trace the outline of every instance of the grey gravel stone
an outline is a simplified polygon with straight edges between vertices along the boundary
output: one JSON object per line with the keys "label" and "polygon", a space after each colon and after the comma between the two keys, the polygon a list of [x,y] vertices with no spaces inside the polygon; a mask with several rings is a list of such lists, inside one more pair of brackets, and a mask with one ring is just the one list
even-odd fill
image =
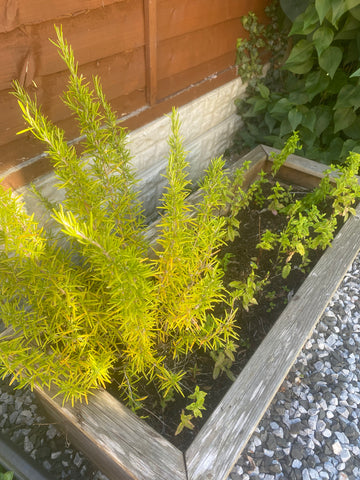
{"label": "grey gravel stone", "polygon": [[38,404],[33,393],[27,390],[14,390],[13,386],[9,386],[7,379],[0,379],[0,426],[1,432],[41,466],[51,474],[55,480],[108,480],[103,474],[95,469],[88,459],[71,447],[66,437],[61,434],[54,424],[49,423],[42,409]]}
{"label": "grey gravel stone", "polygon": [[301,446],[296,444],[292,446],[291,453],[292,458],[302,460],[304,455],[304,448]]}
{"label": "grey gravel stone", "polygon": [[292,463],[292,468],[295,468],[300,469],[302,467],[302,463],[299,459],[295,458]]}

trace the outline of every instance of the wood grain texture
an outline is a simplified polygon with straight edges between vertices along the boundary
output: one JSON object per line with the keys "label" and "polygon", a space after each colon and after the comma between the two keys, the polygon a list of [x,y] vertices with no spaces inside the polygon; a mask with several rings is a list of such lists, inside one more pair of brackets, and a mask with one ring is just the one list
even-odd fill
{"label": "wood grain texture", "polygon": [[[285,164],[280,169],[277,176],[283,179],[289,183],[301,185],[302,186],[311,189],[317,186],[319,182],[329,168],[329,166],[297,155],[288,155],[288,157]],[[265,164],[265,170],[270,172],[272,163],[272,154],[280,153],[280,150],[265,145],[261,145],[261,147],[268,156],[268,161],[266,166]],[[338,173],[335,171],[330,173],[329,177],[331,182],[338,176]],[[360,184],[360,177],[357,178]]]}
{"label": "wood grain texture", "polygon": [[38,0],[6,0],[4,6],[0,11],[0,32],[6,32],[24,25],[29,25],[51,20],[62,20],[69,17],[74,17],[98,8],[103,8],[106,6],[124,1],[125,0],[64,0],[60,1]]}
{"label": "wood grain texture", "polygon": [[188,33],[180,37],[171,38],[165,41],[159,42],[158,51],[159,60],[158,65],[158,75],[159,79],[163,79],[184,71],[232,52],[233,56],[232,65],[235,65],[235,51],[234,47],[239,31],[239,22],[237,18],[223,23],[212,26],[205,30],[200,30]]}
{"label": "wood grain texture", "polygon": [[31,42],[26,33],[26,32],[17,30],[5,35],[0,33],[0,62],[1,66],[0,73],[0,91],[9,89],[11,85],[12,80],[20,76],[20,72],[26,59],[29,54],[31,46]]}
{"label": "wood grain texture", "polygon": [[209,28],[214,25],[226,22],[238,18],[238,36],[246,35],[240,21],[241,16],[247,14],[250,10],[258,15],[260,20],[265,19],[264,10],[264,5],[271,3],[260,0],[249,1],[229,0],[211,0],[211,5],[208,0],[158,0],[158,10],[159,40],[161,41],[174,37],[178,37],[188,33]]}
{"label": "wood grain texture", "polygon": [[[324,173],[328,166],[296,155],[290,155],[287,159],[285,165],[279,170],[279,177],[286,179],[290,183],[297,184],[307,188],[313,188],[317,186]],[[270,170],[272,161],[271,158],[272,153],[280,153],[280,150],[264,145],[261,146],[269,157],[269,167],[266,169]]]}
{"label": "wood grain texture", "polygon": [[[158,95],[158,99],[161,100],[172,97],[180,92],[188,90],[193,88],[197,85],[208,82],[211,78],[216,77],[227,72],[233,72],[233,77],[236,78],[236,68],[232,66],[234,59],[233,51],[222,56],[192,67],[186,70],[162,79],[159,79],[157,89]],[[189,88],[189,81],[191,78],[191,85]],[[216,75],[212,74],[217,71]]]}
{"label": "wood grain texture", "polygon": [[[73,17],[67,17],[61,23],[66,38],[74,50],[77,61],[82,65],[104,58],[144,46],[144,22],[142,4],[142,0],[128,0]],[[24,26],[8,33],[0,34],[0,59],[2,67],[0,73],[0,91],[10,88],[12,80],[20,78],[30,58],[32,59],[33,78],[49,75],[64,70],[64,63],[60,58],[55,47],[48,39],[56,39],[54,28],[55,19],[37,24]],[[31,83],[31,79],[26,84]]]}
{"label": "wood grain texture", "polygon": [[36,388],[37,395],[52,416],[59,422],[59,426],[64,429],[77,447],[86,453],[89,458],[111,479],[116,480],[126,479],[147,480],[186,480],[186,477],[183,454],[154,430],[142,421],[105,391],[100,390],[90,397],[87,405],[83,403],[74,407],[68,405],[62,407],[60,398],[51,399],[43,390]]}
{"label": "wood grain texture", "polygon": [[[145,76],[145,63],[144,46],[127,52],[84,65],[79,70],[90,82],[93,75],[101,76],[101,84],[108,100],[113,104],[119,97],[123,97],[124,105],[120,105],[118,100],[115,108],[119,118],[124,115],[139,108],[139,105],[129,105],[134,97],[141,91],[145,92],[146,85]],[[61,121],[72,117],[70,111],[59,98],[67,88],[68,72],[63,71],[42,77],[35,77],[37,88],[30,84],[29,92],[36,94],[43,111],[54,124]],[[15,98],[4,90],[0,93],[0,146],[21,139],[15,134],[26,127],[22,118],[21,111]],[[141,106],[146,103],[145,95],[143,95]],[[42,145],[38,142],[39,152],[43,150]],[[7,112],[7,115],[1,114],[1,112]]]}
{"label": "wood grain texture", "polygon": [[[145,42],[144,31],[143,0],[126,0],[125,1],[92,11],[88,13],[74,17],[70,17],[61,22],[64,36],[72,47],[77,61],[82,65],[104,58],[144,46]],[[28,27],[29,36],[34,40],[34,48],[38,61],[37,75],[42,76],[63,71],[64,65],[55,48],[48,39],[55,39],[54,22],[50,21]]]}

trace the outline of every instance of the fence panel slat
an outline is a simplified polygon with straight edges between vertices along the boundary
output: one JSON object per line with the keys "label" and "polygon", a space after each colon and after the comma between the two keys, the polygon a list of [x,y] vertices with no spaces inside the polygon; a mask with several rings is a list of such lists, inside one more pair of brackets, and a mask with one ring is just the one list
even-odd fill
{"label": "fence panel slat", "polygon": [[15,0],[7,2],[0,12],[0,33],[4,32],[8,32],[20,26],[35,24],[56,19],[60,20],[72,16],[77,16],[95,9],[117,3],[125,2],[127,0],[66,0],[51,2],[48,0]]}

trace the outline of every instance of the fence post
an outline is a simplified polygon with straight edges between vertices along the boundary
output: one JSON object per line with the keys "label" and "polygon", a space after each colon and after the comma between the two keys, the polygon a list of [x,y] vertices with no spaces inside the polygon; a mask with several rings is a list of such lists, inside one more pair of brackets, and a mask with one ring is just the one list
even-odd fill
{"label": "fence post", "polygon": [[147,102],[151,105],[155,105],[157,98],[157,0],[144,0],[145,37],[146,61],[146,92]]}

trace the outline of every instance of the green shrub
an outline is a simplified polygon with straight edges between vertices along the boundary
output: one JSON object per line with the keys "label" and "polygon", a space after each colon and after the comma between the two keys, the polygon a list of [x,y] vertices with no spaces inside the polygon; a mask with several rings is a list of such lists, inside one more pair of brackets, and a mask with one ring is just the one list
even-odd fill
{"label": "green shrub", "polygon": [[238,134],[239,148],[265,142],[280,149],[293,130],[298,130],[303,146],[304,156],[326,163],[344,161],[350,151],[360,152],[360,109],[359,93],[360,59],[360,49],[358,38],[360,27],[360,2],[356,0],[348,2],[343,1],[337,2],[308,0],[301,3],[301,12],[295,19],[292,14],[300,4],[293,0],[280,2],[286,13],[291,16],[293,22],[289,35],[292,42],[290,52],[280,70],[274,63],[263,80],[257,75],[258,80],[252,83],[249,89],[247,98],[237,102],[240,115],[244,118],[244,126]]}
{"label": "green shrub", "polygon": [[[117,124],[116,118],[104,96],[98,78],[93,79],[93,91],[78,70],[71,47],[64,40],[61,30],[57,29],[57,47],[70,72],[69,85],[63,100],[77,117],[84,142],[81,156],[64,140],[64,132],[49,122],[33,99],[15,81],[14,92],[30,131],[45,144],[58,180],[58,188],[65,189],[65,200],[55,207],[44,200],[61,231],[53,231],[40,227],[32,215],[26,213],[20,198],[1,188],[0,193],[0,273],[1,293],[0,314],[5,325],[12,328],[1,338],[0,371],[4,374],[11,373],[21,386],[38,384],[48,387],[54,386],[66,401],[86,398],[93,388],[107,385],[115,366],[121,378],[121,390],[134,407],[137,401],[136,384],[140,379],[153,380],[165,398],[174,390],[181,391],[181,380],[184,374],[181,359],[194,349],[215,350],[226,346],[237,336],[234,325],[235,297],[230,297],[222,284],[223,271],[216,253],[225,240],[225,220],[217,214],[223,206],[228,181],[223,171],[224,161],[220,158],[213,160],[202,184],[202,200],[192,206],[185,200],[191,190],[186,172],[187,164],[179,132],[179,118],[174,110],[171,119],[172,129],[166,191],[163,196],[162,215],[158,230],[158,243],[154,246],[149,246],[145,235],[146,227],[143,219],[124,129]],[[225,302],[225,312],[218,318],[212,312],[213,306]]]}
{"label": "green shrub", "polygon": [[242,26],[247,32],[247,38],[238,38],[236,48],[236,63],[239,75],[243,81],[250,81],[262,75],[265,61],[269,60],[274,66],[284,57],[284,50],[286,50],[286,43],[288,27],[288,23],[285,16],[281,12],[278,1],[274,0],[271,4],[265,7],[265,13],[268,18],[266,25],[259,23],[258,18],[255,13],[251,12],[241,18]]}

